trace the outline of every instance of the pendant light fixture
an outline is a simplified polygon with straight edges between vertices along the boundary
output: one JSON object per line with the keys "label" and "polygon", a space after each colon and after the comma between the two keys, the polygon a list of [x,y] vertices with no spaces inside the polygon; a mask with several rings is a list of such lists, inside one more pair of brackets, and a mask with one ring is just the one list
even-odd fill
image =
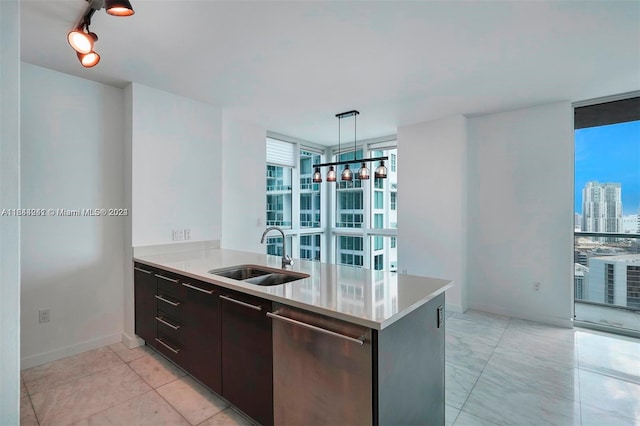
{"label": "pendant light fixture", "polygon": [[98,64],[100,60],[100,55],[94,51],[94,44],[99,39],[97,35],[89,30],[91,19],[94,13],[104,7],[108,14],[115,16],[130,16],[135,13],[132,8],[129,0],[87,0],[89,5],[73,29],[68,33],[67,38],[69,44],[77,53],[78,59],[83,67],[90,68]]}
{"label": "pendant light fixture", "polygon": [[376,168],[375,173],[375,178],[378,179],[383,179],[387,178],[387,169],[385,165],[384,164],[384,160],[380,160],[380,165]]}
{"label": "pendant light fixture", "polygon": [[315,171],[313,175],[312,182],[315,183],[321,183],[322,181],[322,176],[319,167],[315,167]]}
{"label": "pendant light fixture", "polygon": [[334,166],[330,166],[329,170],[327,173],[327,181],[330,182],[336,182],[336,173],[334,169]]}
{"label": "pendant light fixture", "polygon": [[[327,182],[336,182],[336,172],[334,166],[346,165],[341,174],[341,180],[349,182],[353,180],[354,174],[349,165],[357,162],[356,158],[357,146],[357,117],[360,113],[356,110],[353,110],[337,114],[336,115],[339,121],[338,136],[338,153],[337,157],[340,158],[341,150],[341,119],[354,116],[354,142],[353,159],[319,164],[314,164],[314,172],[312,181],[315,183],[322,183],[322,178],[320,167],[329,166],[327,177]],[[361,180],[366,180],[370,179],[370,172],[367,166],[368,162],[380,161],[380,165],[375,169],[375,179],[385,179],[387,176],[387,171],[383,161],[388,159],[387,155],[382,157],[370,158],[361,160],[361,166],[356,175]]]}
{"label": "pendant light fixture", "polygon": [[358,178],[361,180],[366,180],[370,179],[370,175],[369,170],[366,165],[366,162],[362,162],[361,168],[359,169],[358,174]]}

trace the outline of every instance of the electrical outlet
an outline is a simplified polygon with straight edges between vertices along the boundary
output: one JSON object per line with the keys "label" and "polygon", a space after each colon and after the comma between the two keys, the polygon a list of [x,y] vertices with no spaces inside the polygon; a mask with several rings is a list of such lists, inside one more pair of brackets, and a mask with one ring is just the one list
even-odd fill
{"label": "electrical outlet", "polygon": [[403,274],[407,274],[407,269],[402,269],[401,272]]}
{"label": "electrical outlet", "polygon": [[540,291],[540,289],[541,283],[539,282],[535,282],[533,283],[534,291]]}
{"label": "electrical outlet", "polygon": [[185,239],[184,232],[184,230],[173,230],[173,241],[181,241]]}
{"label": "electrical outlet", "polygon": [[185,229],[184,232],[184,240],[191,240],[191,229]]}
{"label": "electrical outlet", "polygon": [[39,323],[43,323],[51,321],[50,320],[50,310],[48,309],[44,310],[39,310]]}

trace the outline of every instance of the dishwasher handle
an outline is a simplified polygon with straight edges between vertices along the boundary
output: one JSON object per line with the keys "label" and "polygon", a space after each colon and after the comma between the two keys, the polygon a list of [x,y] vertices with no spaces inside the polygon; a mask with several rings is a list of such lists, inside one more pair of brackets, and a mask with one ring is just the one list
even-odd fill
{"label": "dishwasher handle", "polygon": [[331,331],[324,328],[319,327],[303,322],[279,315],[277,311],[276,313],[266,312],[268,317],[290,323],[319,332],[325,334],[344,339],[357,344],[362,345],[364,344],[365,336],[360,336],[359,338],[355,338]]}

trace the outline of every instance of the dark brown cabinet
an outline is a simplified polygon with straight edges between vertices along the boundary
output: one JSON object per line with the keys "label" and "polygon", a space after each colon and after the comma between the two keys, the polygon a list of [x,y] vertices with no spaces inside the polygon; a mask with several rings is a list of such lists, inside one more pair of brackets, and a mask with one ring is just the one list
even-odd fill
{"label": "dark brown cabinet", "polygon": [[220,296],[221,303],[222,353],[222,396],[263,425],[273,425],[273,362],[271,321],[265,314],[271,311],[271,302],[243,294],[223,290]]}
{"label": "dark brown cabinet", "polygon": [[135,291],[135,332],[150,346],[177,364],[199,381],[228,400],[260,423],[266,425],[273,424],[272,349],[271,321],[265,314],[271,310],[271,301],[223,289],[215,285],[136,263],[134,267]]}
{"label": "dark brown cabinet", "polygon": [[220,306],[219,291],[217,287],[211,284],[184,278],[182,284],[185,293],[184,316],[184,363],[182,367],[200,381],[218,394],[222,394]]}
{"label": "dark brown cabinet", "polygon": [[156,312],[156,278],[154,269],[142,264],[134,264],[134,278],[135,282],[134,293],[135,317],[135,333],[149,345],[155,347],[155,340],[157,331],[155,318]]}
{"label": "dark brown cabinet", "polygon": [[156,300],[157,308],[155,319],[157,323],[157,329],[156,346],[157,350],[180,365],[184,362],[185,358],[184,348],[186,344],[184,324],[184,306],[185,294],[180,282],[180,276],[163,271],[159,271],[155,274],[157,282],[157,292],[155,296]]}

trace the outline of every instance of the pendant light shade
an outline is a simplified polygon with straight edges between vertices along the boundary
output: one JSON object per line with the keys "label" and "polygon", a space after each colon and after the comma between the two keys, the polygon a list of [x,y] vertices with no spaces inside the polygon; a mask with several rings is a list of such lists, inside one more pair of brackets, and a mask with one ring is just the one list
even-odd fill
{"label": "pendant light shade", "polygon": [[93,50],[94,43],[98,38],[96,34],[91,32],[86,32],[81,28],[77,28],[68,33],[68,42],[73,49],[77,52],[81,54],[87,54]]}
{"label": "pendant light shade", "polygon": [[353,177],[353,174],[349,167],[349,165],[347,164],[341,175],[341,180],[346,181],[352,181]]}
{"label": "pendant light shade", "polygon": [[380,165],[376,168],[375,173],[375,178],[378,179],[386,179],[387,177],[387,169],[384,164],[384,160],[380,160]]}
{"label": "pendant light shade", "polygon": [[319,166],[318,168],[317,166],[313,175],[312,182],[315,183],[321,183],[322,181],[322,177]]}
{"label": "pendant light shade", "polygon": [[366,180],[370,179],[370,173],[368,168],[367,167],[365,162],[363,162],[358,172],[358,178],[361,180]]}
{"label": "pendant light shade", "polygon": [[135,12],[133,9],[129,0],[105,0],[105,8],[107,13],[114,16],[132,16]]}
{"label": "pendant light shade", "polygon": [[100,60],[100,55],[93,51],[90,52],[85,54],[78,52],[77,55],[79,60],[83,67],[88,68],[94,67],[94,66],[98,64]]}
{"label": "pendant light shade", "polygon": [[327,182],[336,182],[336,173],[333,166],[330,166],[330,167],[327,173]]}

